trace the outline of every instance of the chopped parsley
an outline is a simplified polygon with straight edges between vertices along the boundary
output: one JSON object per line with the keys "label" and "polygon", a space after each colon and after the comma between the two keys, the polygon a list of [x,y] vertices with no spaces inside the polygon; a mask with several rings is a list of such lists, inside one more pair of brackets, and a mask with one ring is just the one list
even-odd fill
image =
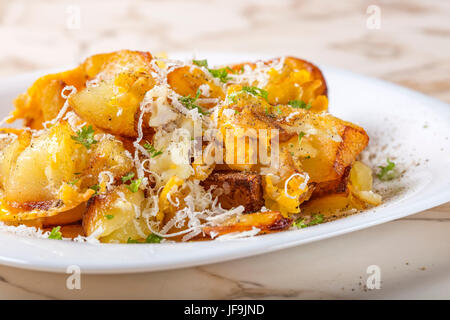
{"label": "chopped parsley", "polygon": [[268,93],[267,91],[254,86],[244,86],[242,89],[242,91],[249,93],[255,96],[259,96],[266,100],[267,102],[268,98]]}
{"label": "chopped parsley", "polygon": [[68,184],[73,185],[74,185],[81,179],[77,178],[79,179],[75,179],[69,182],[68,183]]}
{"label": "chopped parsley", "polygon": [[206,59],[202,59],[204,60],[193,60],[193,64],[197,65],[198,66],[207,68],[207,69],[213,77],[218,78],[221,82],[226,83],[230,78],[228,75],[228,71],[230,71],[234,73],[231,68],[227,67],[226,68],[212,69],[208,68],[208,63]]}
{"label": "chopped parsley", "polygon": [[293,223],[293,226],[299,229],[304,228],[322,223],[324,220],[324,218],[322,214],[318,214],[313,216],[309,223],[305,223],[305,219],[303,218],[301,218],[297,220]]}
{"label": "chopped parsley", "polygon": [[247,93],[252,95],[261,97],[265,100],[268,101],[268,93],[266,90],[253,86],[245,86],[241,88],[243,89],[242,90],[235,92],[231,93],[229,96],[233,103],[236,103],[236,97],[241,94],[243,93]]}
{"label": "chopped parsley", "polygon": [[222,83],[226,83],[231,78],[227,75],[229,74],[226,68],[221,68],[217,69],[208,69],[212,76],[219,79]]}
{"label": "chopped parsley", "polygon": [[134,172],[129,172],[129,173],[122,177],[122,182],[126,183],[124,182],[131,180],[134,176],[135,175]]}
{"label": "chopped parsley", "polygon": [[312,105],[309,103],[305,103],[304,101],[300,100],[291,100],[293,101],[289,101],[288,104],[289,105],[294,108],[299,108],[308,110],[311,109]]}
{"label": "chopped parsley", "polygon": [[[150,144],[145,142],[144,147],[150,155],[153,158],[162,154],[164,152],[161,150],[157,150]],[[133,175],[134,177],[134,174]]]}
{"label": "chopped parsley", "polygon": [[148,235],[145,241],[147,243],[160,243],[160,242],[162,239],[163,238],[153,233],[152,233]]}
{"label": "chopped parsley", "polygon": [[276,110],[277,114],[280,114],[278,115],[282,114],[282,110],[281,110],[280,106],[276,106]]}
{"label": "chopped parsley", "polygon": [[303,136],[307,135],[306,134],[305,132],[301,131],[299,134],[298,139],[300,143],[301,141]]}
{"label": "chopped parsley", "polygon": [[88,125],[90,126],[85,126],[78,131],[76,136],[72,136],[70,137],[78,143],[84,145],[89,150],[92,144],[97,144],[95,143],[99,142],[94,139],[94,131],[92,125]]}
{"label": "chopped parsley", "polygon": [[52,229],[49,236],[48,235],[48,239],[61,240],[62,240],[62,233],[60,232],[61,226],[57,226]]}
{"label": "chopped parsley", "polygon": [[113,215],[108,214],[104,216],[109,220],[113,219],[114,217],[114,215]]}
{"label": "chopped parsley", "polygon": [[131,239],[131,237],[128,238],[127,243],[160,243],[160,242],[162,239],[163,238],[155,234],[151,233],[150,233],[145,240],[145,242],[137,240]]}
{"label": "chopped parsley", "polygon": [[204,60],[193,60],[193,64],[197,65],[198,66],[208,68],[208,63],[206,59],[202,59]]}
{"label": "chopped parsley", "polygon": [[184,96],[179,99],[179,100],[186,108],[191,110],[193,109],[197,109],[200,114],[205,115],[208,113],[204,111],[203,111],[201,107],[196,104],[195,103],[201,94],[200,89],[198,89],[194,98],[189,95],[190,96]]}
{"label": "chopped parsley", "polygon": [[100,186],[98,184],[96,185],[90,186],[89,189],[91,189],[95,191],[96,192],[92,195],[94,196],[98,195],[98,191],[100,190]]}
{"label": "chopped parsley", "polygon": [[126,185],[126,188],[130,190],[130,191],[134,193],[137,192],[142,181],[142,178],[137,179],[133,180],[131,179],[135,176],[134,172],[129,172],[129,173],[122,177],[122,182],[124,183],[128,181],[130,181],[130,184]]}
{"label": "chopped parsley", "polygon": [[395,163],[387,159],[387,165],[385,166],[379,166],[380,170],[381,169],[379,173],[377,175],[378,178],[383,181],[388,181],[393,179],[396,178],[396,174],[394,170],[395,168]]}
{"label": "chopped parsley", "polygon": [[142,182],[142,178],[141,178],[130,181],[132,182],[128,185],[126,185],[127,189],[129,189],[131,192],[136,193],[138,191],[139,187]]}

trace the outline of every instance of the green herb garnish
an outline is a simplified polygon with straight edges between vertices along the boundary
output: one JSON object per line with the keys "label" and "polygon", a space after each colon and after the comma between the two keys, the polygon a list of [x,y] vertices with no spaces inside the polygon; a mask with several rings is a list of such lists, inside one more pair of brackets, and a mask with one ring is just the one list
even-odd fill
{"label": "green herb garnish", "polygon": [[52,229],[49,236],[48,235],[48,239],[61,240],[62,240],[62,233],[60,232],[61,226],[57,226]]}
{"label": "green herb garnish", "polygon": [[268,93],[267,91],[254,86],[244,86],[242,89],[242,91],[249,93],[255,96],[259,96],[266,100],[267,102],[268,98]]}
{"label": "green herb garnish", "polygon": [[228,71],[234,73],[232,69],[228,67],[224,68],[214,69],[209,69],[208,67],[208,63],[206,59],[202,59],[204,60],[193,60],[193,64],[194,64],[201,67],[205,67],[210,72],[213,77],[218,78],[221,82],[226,83],[230,78],[228,75]]}
{"label": "green herb garnish", "polygon": [[73,185],[74,185],[81,179],[75,179],[69,182],[68,183],[68,184]]}
{"label": "green herb garnish", "polygon": [[396,178],[396,174],[394,170],[395,168],[395,163],[390,161],[391,160],[387,159],[387,163],[389,163],[385,166],[379,166],[380,170],[381,169],[379,173],[377,175],[378,178],[383,181],[388,181],[393,179]]}
{"label": "green herb garnish", "polygon": [[305,132],[301,131],[299,134],[298,139],[300,143],[301,141],[303,136],[307,135],[306,134]]}
{"label": "green herb garnish", "polygon": [[301,218],[297,220],[293,223],[293,226],[299,229],[302,228],[304,228],[322,223],[324,219],[323,215],[322,214],[318,214],[318,215],[313,216],[309,223],[305,223],[305,219],[303,218]]}
{"label": "green herb garnish", "polygon": [[193,64],[197,65],[198,66],[207,68],[208,67],[208,63],[206,59],[202,59],[204,60],[193,60]]}
{"label": "green herb garnish", "polygon": [[244,93],[251,94],[251,95],[256,97],[260,97],[267,101],[268,96],[269,94],[266,90],[258,88],[259,87],[251,87],[246,86],[242,87],[242,90],[234,92],[228,96],[234,104],[236,101],[237,96],[238,96]]}
{"label": "green herb garnish", "polygon": [[124,182],[131,180],[134,176],[135,175],[134,172],[129,172],[129,173],[122,177],[122,182],[126,183]]}
{"label": "green herb garnish", "polygon": [[88,125],[90,126],[85,126],[80,130],[77,132],[77,136],[72,136],[70,137],[78,143],[84,145],[89,150],[92,144],[97,144],[95,143],[99,142],[94,139],[94,131],[92,125]]}
{"label": "green herb garnish", "polygon": [[276,106],[276,110],[277,114],[280,114],[278,115],[282,114],[282,110],[281,110],[280,106]]}
{"label": "green herb garnish", "polygon": [[160,243],[160,242],[162,239],[163,238],[153,233],[152,233],[148,235],[145,241],[147,243]]}
{"label": "green herb garnish", "polygon": [[261,97],[267,101],[268,99],[268,93],[266,90],[253,86],[244,86],[240,91],[234,92],[231,94],[229,96],[233,103],[236,103],[236,99],[238,95],[240,95],[244,93],[250,94],[254,96],[258,96]]}
{"label": "green herb garnish", "polygon": [[300,100],[291,100],[293,101],[289,101],[288,104],[289,105],[294,108],[299,108],[308,110],[311,109],[312,105],[309,103],[305,103],[304,101]]}
{"label": "green herb garnish", "polygon": [[138,243],[138,241],[136,240],[131,239],[131,238],[130,236],[127,240],[127,243]]}
{"label": "green herb garnish", "polygon": [[230,78],[228,74],[229,74],[226,68],[222,68],[218,69],[208,69],[212,76],[219,79],[221,82],[226,83]]}
{"label": "green herb garnish", "polygon": [[308,223],[308,226],[316,225],[322,223],[324,220],[324,216],[321,214],[317,214],[319,215],[315,215],[312,220]]}
{"label": "green herb garnish", "polygon": [[100,190],[100,186],[98,184],[96,185],[95,185],[88,187],[96,192],[92,195],[94,196],[98,195],[98,191]]}
{"label": "green herb garnish", "polygon": [[126,185],[126,186],[130,191],[134,193],[137,192],[142,181],[142,178],[133,180],[130,180],[135,176],[134,172],[129,172],[129,173],[122,177],[122,182],[124,183],[128,181],[131,181],[129,185]]}
{"label": "green herb garnish", "polygon": [[129,185],[126,185],[127,189],[128,189],[132,192],[135,193],[138,191],[139,187],[142,182],[142,178],[141,178],[133,180]]}
{"label": "green herb garnish", "polygon": [[[145,149],[149,152],[150,156],[153,158],[157,156],[162,154],[164,152],[161,150],[156,150],[151,144],[147,143],[146,143],[143,145]],[[134,174],[133,175],[134,177]]]}
{"label": "green herb garnish", "polygon": [[201,107],[196,104],[195,104],[201,93],[199,88],[196,93],[196,95],[193,99],[190,95],[188,96],[181,97],[179,100],[186,108],[191,110],[193,109],[197,109],[200,114],[205,115],[208,113],[204,111],[203,111]]}
{"label": "green herb garnish", "polygon": [[109,220],[113,219],[114,217],[114,215],[113,215],[108,214],[104,216]]}

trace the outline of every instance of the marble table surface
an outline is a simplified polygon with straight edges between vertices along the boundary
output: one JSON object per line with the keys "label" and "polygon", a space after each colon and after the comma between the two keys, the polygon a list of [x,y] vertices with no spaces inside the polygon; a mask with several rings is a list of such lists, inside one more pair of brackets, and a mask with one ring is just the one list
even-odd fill
{"label": "marble table surface", "polygon": [[[0,78],[34,70],[78,63],[85,55],[124,48],[149,50],[153,52],[198,51],[246,52],[279,55],[292,54],[323,64],[331,65],[397,83],[450,103],[450,2],[445,0],[425,1],[328,1],[324,0],[282,1],[208,1],[204,0],[186,1],[73,1],[17,1],[0,0]],[[309,299],[355,299],[450,298],[450,202],[419,214],[353,233],[273,253],[217,264],[170,271],[124,275],[81,275],[81,290],[67,290],[66,283],[68,275],[30,271],[0,266],[0,299],[106,298],[165,299],[175,298],[234,299]],[[382,288],[370,290],[366,285],[368,277],[367,268],[372,265],[380,266]]]}

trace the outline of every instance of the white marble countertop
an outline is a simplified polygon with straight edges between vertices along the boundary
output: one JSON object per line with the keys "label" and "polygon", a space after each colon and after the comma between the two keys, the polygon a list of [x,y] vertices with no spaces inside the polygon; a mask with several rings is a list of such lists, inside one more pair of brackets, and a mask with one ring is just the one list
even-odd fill
{"label": "white marble countertop", "polygon": [[[0,1],[0,78],[39,69],[72,64],[91,53],[127,48],[155,51],[242,51],[277,55],[294,54],[321,64],[327,64],[391,81],[428,94],[450,103],[450,3],[446,1],[344,1],[211,1],[82,1]],[[450,202],[431,210],[365,230],[277,252],[229,262],[171,271],[123,275],[81,275],[81,290],[67,290],[66,285],[67,275],[29,271],[0,266],[0,299],[97,298],[203,298],[208,299],[283,298],[292,299],[315,298],[397,299],[406,298],[450,298]],[[366,286],[369,265],[378,265],[381,271],[381,289],[369,290]],[[377,5],[381,12],[380,29],[369,29],[366,24],[369,16],[366,12],[369,5]]]}

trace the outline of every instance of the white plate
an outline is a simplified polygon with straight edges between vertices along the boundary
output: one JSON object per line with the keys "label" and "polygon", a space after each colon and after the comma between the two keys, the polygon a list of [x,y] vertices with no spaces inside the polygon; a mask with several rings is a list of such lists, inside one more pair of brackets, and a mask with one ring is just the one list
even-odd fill
{"label": "white plate", "polygon": [[[341,118],[354,122],[364,127],[371,138],[369,152],[373,153],[372,163],[384,165],[387,157],[394,158],[398,166],[406,170],[404,177],[390,183],[390,189],[399,189],[396,195],[388,195],[383,205],[363,213],[313,227],[267,235],[247,239],[193,243],[121,245],[98,245],[22,237],[0,231],[0,263],[23,268],[59,272],[65,272],[68,265],[78,265],[84,273],[116,273],[164,270],[218,262],[270,252],[355,231],[416,213],[446,202],[450,200],[450,106],[444,103],[396,85],[328,67],[322,67],[329,88],[330,112]],[[19,93],[24,91],[37,77],[47,71],[0,80],[0,116],[6,115],[12,107],[11,101]],[[202,54],[199,58],[207,57],[211,65],[223,63],[254,60],[254,56],[240,55]]]}

